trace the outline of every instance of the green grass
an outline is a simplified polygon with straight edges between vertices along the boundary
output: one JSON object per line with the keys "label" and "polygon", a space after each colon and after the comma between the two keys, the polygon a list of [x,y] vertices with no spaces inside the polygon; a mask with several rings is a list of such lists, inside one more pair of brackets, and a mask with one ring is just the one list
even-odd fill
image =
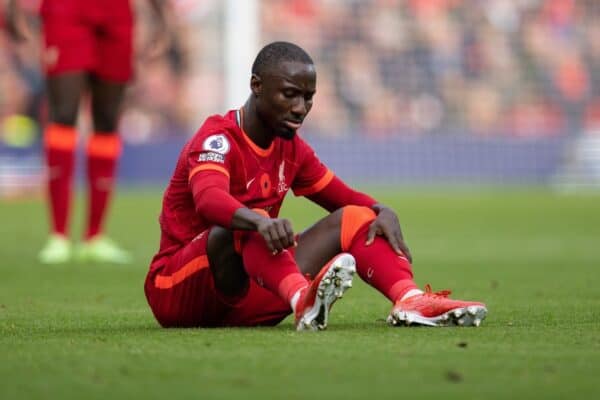
{"label": "green grass", "polygon": [[[484,300],[491,312],[480,329],[390,328],[383,322],[391,305],[361,281],[334,307],[328,331],[315,334],[295,333],[289,318],[276,328],[232,329],[159,329],[144,299],[142,287],[148,263],[158,244],[159,192],[120,193],[112,211],[109,232],[137,256],[134,266],[87,265],[39,266],[35,256],[44,240],[47,223],[42,201],[1,202],[0,212],[0,399],[232,398],[237,399],[290,398],[398,399],[433,398],[594,398],[600,388],[600,195],[559,196],[545,190],[497,189],[446,192],[441,190],[399,192],[379,191],[379,198],[397,209],[415,260],[414,268],[418,284],[431,283],[435,289],[451,288],[457,298]],[[295,200],[283,211],[300,230],[321,215],[318,209]]]}

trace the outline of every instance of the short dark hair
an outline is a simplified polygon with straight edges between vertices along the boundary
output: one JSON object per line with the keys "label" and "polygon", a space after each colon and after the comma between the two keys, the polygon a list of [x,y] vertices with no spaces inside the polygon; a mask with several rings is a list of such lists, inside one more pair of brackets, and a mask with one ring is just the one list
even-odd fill
{"label": "short dark hair", "polygon": [[252,74],[260,75],[273,68],[282,62],[300,62],[308,64],[314,64],[312,59],[304,49],[292,43],[283,41],[277,41],[264,46],[259,52],[252,66]]}

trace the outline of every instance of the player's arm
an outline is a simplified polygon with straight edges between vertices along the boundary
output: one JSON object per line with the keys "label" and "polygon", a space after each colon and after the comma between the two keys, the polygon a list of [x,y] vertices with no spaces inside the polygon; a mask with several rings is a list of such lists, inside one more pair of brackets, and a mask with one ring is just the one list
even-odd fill
{"label": "player's arm", "polygon": [[306,142],[297,139],[297,152],[300,163],[299,169],[292,186],[296,196],[302,195],[331,212],[345,206],[352,205],[362,206],[371,208],[377,215],[369,227],[366,244],[370,245],[377,234],[385,237],[397,254],[402,254],[412,261],[411,255],[407,245],[405,244],[397,215],[391,208],[379,203],[369,195],[352,189],[340,179],[319,160],[314,151]]}
{"label": "player's arm", "polygon": [[202,164],[197,171],[192,170],[190,177],[190,186],[192,191],[197,212],[210,222],[232,230],[246,230],[257,231],[264,239],[271,252],[276,253],[294,245],[294,233],[290,221],[286,219],[270,218],[268,214],[264,215],[248,208],[232,196],[229,191],[229,173],[220,165]]}
{"label": "player's arm", "polygon": [[394,210],[378,202],[366,193],[354,190],[337,177],[333,176],[328,184],[318,191],[306,196],[307,198],[326,209],[332,211],[348,205],[357,205],[371,208],[377,215],[376,219],[372,222],[369,228],[366,245],[370,245],[373,241],[376,235],[381,235],[386,238],[396,253],[405,255],[409,261],[412,262],[412,257],[409,249],[404,240],[398,217]]}
{"label": "player's arm", "polygon": [[192,143],[187,162],[189,170],[188,183],[192,193],[196,210],[205,220],[231,230],[249,230],[256,231],[261,234],[270,250],[274,253],[294,245],[294,234],[291,224],[288,220],[276,218],[270,218],[267,213],[249,209],[230,194],[230,178],[240,164],[239,160],[241,156],[237,147],[226,133],[199,136],[196,143]]}
{"label": "player's arm", "polygon": [[18,3],[18,0],[8,0],[7,4],[6,23],[7,31],[11,39],[17,42],[25,41],[31,36],[30,31],[28,26],[24,15]]}

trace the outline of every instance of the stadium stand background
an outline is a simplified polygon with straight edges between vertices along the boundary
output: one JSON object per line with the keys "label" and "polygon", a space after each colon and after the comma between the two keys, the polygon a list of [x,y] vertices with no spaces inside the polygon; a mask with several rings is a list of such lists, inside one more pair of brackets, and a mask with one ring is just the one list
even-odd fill
{"label": "stadium stand background", "polygon": [[[257,17],[261,44],[274,40],[292,40],[307,49],[316,62],[318,74],[318,90],[314,107],[302,131],[323,159],[345,178],[356,183],[385,184],[418,183],[468,184],[541,184],[558,183],[594,186],[600,179],[600,6],[597,0],[261,0]],[[138,61],[135,82],[130,89],[120,126],[127,144],[120,174],[124,182],[163,185],[171,172],[170,168],[180,146],[208,115],[225,111],[225,61],[222,41],[226,15],[222,0],[173,0],[173,31],[171,49],[161,59]],[[46,119],[43,82],[39,67],[39,36],[26,46],[14,47],[3,32],[0,37],[0,185],[4,193],[40,184],[39,126]],[[142,44],[152,26],[145,1],[135,0],[139,13],[137,40]],[[22,0],[34,26],[39,0]],[[79,121],[83,131],[89,130],[89,121]]]}

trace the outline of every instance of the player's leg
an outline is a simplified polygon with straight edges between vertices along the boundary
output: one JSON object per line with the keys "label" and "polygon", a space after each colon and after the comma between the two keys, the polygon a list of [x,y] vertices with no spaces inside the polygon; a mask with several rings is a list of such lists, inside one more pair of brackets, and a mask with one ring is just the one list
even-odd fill
{"label": "player's leg", "polygon": [[301,234],[298,239],[298,246],[295,253],[298,264],[303,271],[312,275],[318,272],[319,264],[333,255],[342,252],[348,252],[355,257],[359,276],[391,300],[394,301],[409,291],[417,288],[413,281],[412,267],[406,258],[397,256],[383,237],[376,237],[374,243],[369,246],[365,245],[368,228],[375,217],[375,212],[365,207],[349,206],[340,209],[327,216]]}
{"label": "player's leg", "polygon": [[376,216],[374,212],[366,207],[348,206],[336,211],[317,223],[299,236],[296,257],[299,267],[304,271],[313,275],[323,259],[342,251],[350,253],[356,260],[357,272],[364,281],[378,290],[395,304],[390,317],[390,322],[394,324],[402,322],[436,326],[455,323],[461,325],[478,325],[485,316],[487,311],[482,303],[452,300],[447,298],[448,292],[431,293],[430,289],[425,293],[419,290],[413,280],[412,266],[406,257],[400,256],[395,253],[385,238],[377,236],[372,244],[366,245],[368,228]]}
{"label": "player's leg", "polygon": [[[227,317],[226,325],[248,326],[275,323],[280,321],[292,311],[292,299],[295,294],[310,284],[299,270],[293,258],[292,253],[285,251],[275,255],[269,251],[263,238],[256,232],[230,231],[220,227],[212,227],[209,238],[207,252],[216,287],[221,294],[232,298],[245,297],[233,313]],[[273,316],[271,322],[265,316]]]}
{"label": "player's leg", "polygon": [[131,260],[131,256],[102,234],[110,200],[114,191],[117,165],[121,152],[121,139],[117,132],[118,116],[125,89],[125,83],[110,82],[93,75],[90,79],[91,98],[94,133],[89,137],[86,149],[88,197],[87,223],[84,240],[79,252],[80,259],[84,261],[127,263]]}
{"label": "player's leg", "polygon": [[227,229],[219,227],[213,227],[208,238],[207,247],[207,254],[211,271],[214,277],[215,287],[219,292],[228,297],[234,297],[243,296],[247,292],[250,280],[243,266],[242,256],[235,249],[233,232]]}
{"label": "player's leg", "polygon": [[240,295],[242,290],[248,290],[246,298],[232,313],[225,322],[229,325],[249,325],[277,323],[295,308],[298,329],[324,329],[327,324],[327,317],[330,305],[349,287],[354,269],[354,261],[350,255],[335,258],[323,269],[326,259],[321,266],[323,273],[317,275],[310,283],[299,269],[294,258],[293,249],[274,254],[270,252],[263,238],[256,232],[240,232],[232,233],[222,228],[212,228],[208,246],[208,253],[216,287],[221,293],[231,296]]}
{"label": "player's leg", "polygon": [[40,261],[46,263],[58,263],[67,261],[71,254],[71,246],[68,237],[68,226],[72,193],[72,185],[77,135],[75,127],[79,108],[79,103],[86,86],[86,75],[82,72],[70,72],[48,77],[47,82],[49,113],[49,122],[44,131],[44,148],[48,179],[48,198],[52,228],[51,229],[51,236],[39,255]]}
{"label": "player's leg", "polygon": [[290,302],[262,286],[258,285],[254,279],[250,278],[244,266],[241,250],[240,235],[235,238],[232,231],[219,227],[212,227],[208,240],[207,253],[216,291],[227,300],[227,303],[233,306],[224,316],[221,322],[222,326],[242,326],[275,325],[291,313]]}
{"label": "player's leg", "polygon": [[185,247],[163,261],[158,261],[152,266],[145,283],[145,291],[148,302],[157,320],[163,327],[201,327],[275,325],[291,313],[290,305],[278,296],[249,279],[242,264],[240,255],[236,252],[232,233],[220,227],[214,227],[203,232]]}

